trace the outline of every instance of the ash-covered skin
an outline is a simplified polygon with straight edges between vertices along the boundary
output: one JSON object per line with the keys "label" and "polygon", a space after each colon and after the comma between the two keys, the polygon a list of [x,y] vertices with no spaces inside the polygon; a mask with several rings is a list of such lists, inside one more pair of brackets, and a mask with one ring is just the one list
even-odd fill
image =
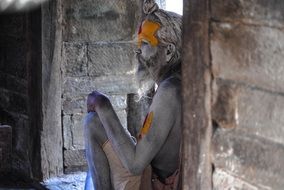
{"label": "ash-covered skin", "polygon": [[111,184],[109,164],[102,147],[105,142],[109,140],[122,163],[133,175],[141,175],[146,167],[150,164],[153,170],[159,177],[162,181],[173,174],[179,167],[179,155],[181,139],[181,100],[180,93],[181,89],[180,72],[180,68],[181,60],[180,56],[181,50],[181,17],[176,14],[157,9],[157,5],[153,1],[145,0],[147,2],[144,7],[144,12],[149,15],[145,19],[160,23],[161,27],[155,34],[159,41],[158,46],[153,46],[147,40],[143,40],[140,47],[137,51],[137,58],[139,63],[138,76],[141,82],[148,82],[148,88],[152,85],[151,81],[154,81],[158,86],[149,109],[149,113],[153,112],[153,119],[149,131],[136,143],[128,132],[122,126],[108,98],[97,90],[88,95],[88,113],[85,119],[86,152],[89,170],[85,189],[101,189],[105,190],[114,188]]}

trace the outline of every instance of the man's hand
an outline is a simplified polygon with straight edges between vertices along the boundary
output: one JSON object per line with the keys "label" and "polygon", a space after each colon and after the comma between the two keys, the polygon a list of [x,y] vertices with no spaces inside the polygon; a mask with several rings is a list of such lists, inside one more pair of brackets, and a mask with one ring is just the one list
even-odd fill
{"label": "man's hand", "polygon": [[87,100],[87,110],[88,114],[90,112],[96,112],[96,108],[99,106],[101,106],[105,104],[109,101],[107,97],[101,93],[97,91],[94,91],[88,95]]}
{"label": "man's hand", "polygon": [[89,94],[87,98],[87,110],[88,114],[90,112],[95,112],[95,96],[93,94],[93,92]]}

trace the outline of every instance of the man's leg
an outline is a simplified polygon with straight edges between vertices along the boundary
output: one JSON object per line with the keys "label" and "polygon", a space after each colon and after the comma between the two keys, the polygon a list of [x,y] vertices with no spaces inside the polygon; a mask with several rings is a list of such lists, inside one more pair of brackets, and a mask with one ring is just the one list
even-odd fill
{"label": "man's leg", "polygon": [[[104,190],[108,190],[112,189],[111,185],[110,170],[108,160],[101,146],[107,141],[107,136],[102,125],[98,116],[95,112],[91,112],[87,114],[84,122],[85,138],[86,156],[89,170],[88,173],[85,186],[85,190],[92,190],[94,189],[99,190],[103,189]],[[91,188],[91,185],[93,181],[93,188]]]}
{"label": "man's leg", "polygon": [[85,186],[84,189],[87,190],[95,190],[94,187],[93,180],[92,182],[91,172],[89,171],[88,170],[85,182]]}

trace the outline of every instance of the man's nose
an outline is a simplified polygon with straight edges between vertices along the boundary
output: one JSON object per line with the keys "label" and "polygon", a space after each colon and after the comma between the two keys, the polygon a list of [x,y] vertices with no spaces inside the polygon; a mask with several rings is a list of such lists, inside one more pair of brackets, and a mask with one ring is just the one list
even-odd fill
{"label": "man's nose", "polygon": [[136,54],[141,54],[142,52],[140,48],[136,50],[135,51]]}

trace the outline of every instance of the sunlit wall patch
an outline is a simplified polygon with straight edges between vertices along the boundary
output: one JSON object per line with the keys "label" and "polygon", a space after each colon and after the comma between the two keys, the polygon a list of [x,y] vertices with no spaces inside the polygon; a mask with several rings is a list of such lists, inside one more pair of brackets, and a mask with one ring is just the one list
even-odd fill
{"label": "sunlit wall patch", "polygon": [[183,0],[164,0],[166,1],[165,5],[165,9],[168,11],[174,12],[179,14],[182,15],[183,15]]}
{"label": "sunlit wall patch", "polygon": [[183,0],[156,0],[156,2],[159,6],[159,8],[169,11],[177,13],[181,15],[183,15]]}
{"label": "sunlit wall patch", "polygon": [[0,12],[14,12],[25,11],[33,9],[37,7],[48,0],[1,0],[0,3]]}

